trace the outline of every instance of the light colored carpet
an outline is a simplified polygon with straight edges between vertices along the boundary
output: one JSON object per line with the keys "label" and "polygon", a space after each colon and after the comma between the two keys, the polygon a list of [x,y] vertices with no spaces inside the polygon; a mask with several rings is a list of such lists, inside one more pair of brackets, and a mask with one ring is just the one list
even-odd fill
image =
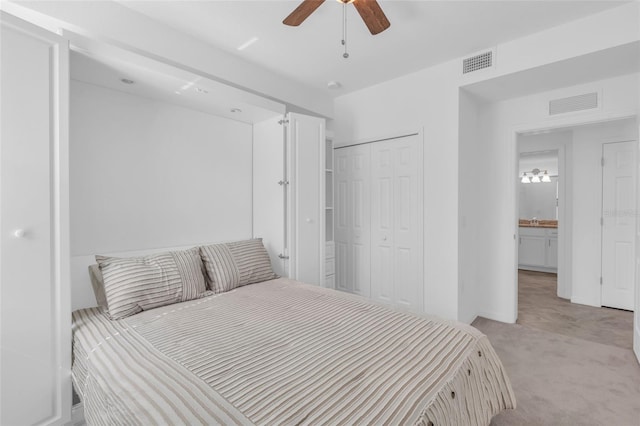
{"label": "light colored carpet", "polygon": [[511,380],[517,401],[517,409],[504,411],[493,419],[491,425],[588,425],[635,426],[640,425],[640,367],[632,351],[609,345],[605,345],[546,331],[539,330],[516,324],[506,324],[479,318],[472,324],[487,335],[503,363]]}
{"label": "light colored carpet", "polygon": [[632,349],[633,329],[633,312],[607,308],[598,308],[572,303],[568,300],[557,297],[557,275],[545,273],[525,271],[519,271],[518,291],[519,295],[518,310],[518,323],[530,327],[579,338],[599,343],[613,345],[623,348]]}
{"label": "light colored carpet", "polygon": [[[494,418],[491,424],[495,426],[508,425],[585,425],[640,426],[640,367],[630,347],[632,322],[626,323],[631,313],[606,309],[575,305],[556,297],[554,276],[547,274],[525,273],[520,275],[519,324],[506,324],[482,318],[475,319],[473,325],[487,335],[501,359],[512,382],[518,405],[516,410],[505,411]],[[628,331],[612,327],[627,327]]]}

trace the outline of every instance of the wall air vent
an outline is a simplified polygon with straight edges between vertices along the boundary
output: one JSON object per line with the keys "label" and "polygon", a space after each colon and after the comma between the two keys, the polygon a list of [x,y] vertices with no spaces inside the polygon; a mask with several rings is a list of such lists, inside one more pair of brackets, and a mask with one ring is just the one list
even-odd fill
{"label": "wall air vent", "polygon": [[554,115],[586,110],[598,108],[598,92],[589,93],[565,98],[563,98],[549,101],[549,115]]}
{"label": "wall air vent", "polygon": [[493,64],[493,51],[489,51],[464,59],[463,60],[463,74],[465,74],[487,68],[491,67]]}

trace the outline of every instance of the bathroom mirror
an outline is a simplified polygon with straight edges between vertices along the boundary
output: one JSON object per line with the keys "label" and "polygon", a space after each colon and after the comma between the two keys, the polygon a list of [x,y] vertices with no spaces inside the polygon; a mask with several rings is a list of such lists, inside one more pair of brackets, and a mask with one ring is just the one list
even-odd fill
{"label": "bathroom mirror", "polygon": [[519,163],[519,219],[558,220],[558,150],[551,151],[529,152],[521,153]]}

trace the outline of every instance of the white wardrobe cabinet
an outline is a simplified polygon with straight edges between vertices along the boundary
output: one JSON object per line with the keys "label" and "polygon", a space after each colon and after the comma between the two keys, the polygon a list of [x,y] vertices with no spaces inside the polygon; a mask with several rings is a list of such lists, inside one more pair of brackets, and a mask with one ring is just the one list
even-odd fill
{"label": "white wardrobe cabinet", "polygon": [[406,137],[337,149],[335,154],[336,166],[336,224],[335,229],[337,273],[337,289],[366,296],[381,302],[417,311],[422,310],[423,291],[422,270],[423,207],[422,200],[422,148],[418,134]]}
{"label": "white wardrobe cabinet", "polygon": [[254,173],[253,220],[254,236],[262,238],[271,257],[276,273],[311,284],[325,285],[325,167],[325,119],[293,113],[288,113],[284,119],[275,118],[254,125]]}
{"label": "white wardrobe cabinet", "polygon": [[0,425],[63,424],[69,421],[71,412],[71,382],[70,378],[71,346],[70,334],[71,328],[69,269],[68,158],[68,45],[63,38],[1,12],[1,90],[0,201],[0,374],[1,380]]}

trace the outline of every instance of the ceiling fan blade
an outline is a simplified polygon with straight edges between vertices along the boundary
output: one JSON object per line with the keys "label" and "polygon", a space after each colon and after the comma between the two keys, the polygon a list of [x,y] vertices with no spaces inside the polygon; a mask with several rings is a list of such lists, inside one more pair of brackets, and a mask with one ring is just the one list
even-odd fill
{"label": "ceiling fan blade", "polygon": [[291,26],[298,26],[312,14],[325,0],[303,0],[303,2],[288,16],[283,20],[283,24]]}
{"label": "ceiling fan blade", "polygon": [[376,35],[390,27],[390,23],[376,0],[354,0],[353,4],[365,23],[372,35]]}

